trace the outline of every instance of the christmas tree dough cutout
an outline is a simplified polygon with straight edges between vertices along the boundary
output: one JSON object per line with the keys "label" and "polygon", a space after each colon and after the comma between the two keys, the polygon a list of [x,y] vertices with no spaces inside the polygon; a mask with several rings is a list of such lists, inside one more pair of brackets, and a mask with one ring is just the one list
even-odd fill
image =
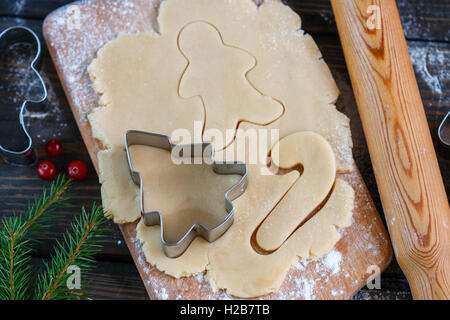
{"label": "christmas tree dough cutout", "polygon": [[[184,98],[188,99],[199,96],[205,108],[205,113],[203,140],[214,143],[215,149],[220,150],[229,145],[234,139],[236,130],[240,122],[244,121],[259,125],[266,125],[278,119],[284,112],[284,107],[282,103],[271,97],[266,95],[253,86],[247,77],[248,73],[257,66],[257,61],[255,57],[243,49],[225,43],[218,29],[208,22],[199,21],[189,23],[182,28],[178,37],[178,48],[188,62],[180,80],[179,95]],[[217,135],[225,139],[214,139]]]}
{"label": "christmas tree dough cutout", "polygon": [[173,164],[170,151],[143,145],[131,145],[129,149],[130,159],[134,170],[142,175],[142,195],[145,199],[143,208],[145,212],[159,211],[162,219],[160,223],[163,228],[163,239],[169,243],[176,243],[188,232],[192,225],[200,223],[210,230],[222,223],[228,214],[225,205],[225,193],[240,181],[241,176],[232,174],[227,175],[215,173],[212,166],[205,163],[199,164]]}

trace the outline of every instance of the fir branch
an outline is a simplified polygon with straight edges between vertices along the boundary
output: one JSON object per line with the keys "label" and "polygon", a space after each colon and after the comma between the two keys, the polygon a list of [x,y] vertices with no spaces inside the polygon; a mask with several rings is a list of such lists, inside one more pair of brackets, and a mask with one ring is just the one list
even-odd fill
{"label": "fir branch", "polygon": [[39,274],[37,282],[36,293],[35,299],[49,300],[50,299],[79,299],[84,296],[81,293],[68,288],[67,281],[70,276],[66,270],[72,265],[77,265],[85,272],[89,270],[93,267],[93,257],[99,251],[102,234],[105,229],[102,227],[107,220],[104,215],[102,207],[94,205],[91,212],[89,214],[83,207],[81,216],[76,218],[71,225],[72,232],[66,231],[62,242],[57,241],[55,251],[51,258],[51,262],[46,264],[44,272]]}
{"label": "fir branch", "polygon": [[70,188],[70,181],[63,176],[59,176],[56,181],[51,184],[49,190],[44,189],[42,197],[34,197],[34,204],[28,203],[27,207],[22,215],[14,213],[12,217],[5,218],[0,229],[0,300],[22,300],[30,297],[30,293],[32,273],[32,269],[30,265],[32,249],[30,247],[33,243],[37,241],[36,236],[45,232],[48,226],[47,222],[54,217],[51,213],[57,208],[62,206],[65,200],[64,193]]}

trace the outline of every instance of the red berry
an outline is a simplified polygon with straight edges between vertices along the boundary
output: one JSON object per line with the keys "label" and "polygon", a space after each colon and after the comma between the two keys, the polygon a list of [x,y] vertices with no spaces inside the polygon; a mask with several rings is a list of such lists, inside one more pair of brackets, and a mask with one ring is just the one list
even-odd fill
{"label": "red berry", "polygon": [[85,179],[87,175],[88,169],[88,168],[85,162],[77,160],[73,160],[75,161],[70,162],[67,168],[67,173],[70,179],[77,181],[81,181]]}
{"label": "red berry", "polygon": [[29,159],[33,159],[33,153],[32,149],[30,149],[25,153],[26,157],[28,157]]}
{"label": "red berry", "polygon": [[61,143],[54,139],[50,140],[46,143],[46,150],[49,156],[54,157],[61,155],[63,148],[61,144]]}
{"label": "red berry", "polygon": [[37,173],[40,178],[44,180],[52,180],[56,175],[57,170],[53,162],[48,160],[43,160],[38,164],[37,169]]}

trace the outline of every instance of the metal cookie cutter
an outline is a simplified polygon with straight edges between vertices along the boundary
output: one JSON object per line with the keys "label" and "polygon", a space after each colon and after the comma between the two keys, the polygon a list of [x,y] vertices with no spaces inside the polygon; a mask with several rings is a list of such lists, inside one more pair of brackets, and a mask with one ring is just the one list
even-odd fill
{"label": "metal cookie cutter", "polygon": [[26,140],[25,149],[21,150],[12,150],[0,144],[0,152],[8,163],[23,165],[28,165],[34,163],[35,159],[32,148],[32,140],[26,128],[24,121],[24,113],[28,103],[41,103],[45,101],[47,97],[47,90],[44,81],[36,69],[35,66],[39,59],[41,54],[41,44],[39,39],[35,32],[26,27],[20,26],[14,26],[3,30],[0,34],[0,42],[2,46],[0,49],[3,53],[7,48],[8,44],[23,42],[34,42],[36,49],[36,53],[30,65],[30,68],[37,77],[41,87],[42,87],[42,95],[38,100],[29,99],[25,99],[22,104],[19,111],[19,118],[20,130],[23,131],[23,135]]}
{"label": "metal cookie cutter", "polygon": [[450,111],[449,111],[442,121],[438,129],[438,136],[441,143],[448,149],[450,149]]}
{"label": "metal cookie cutter", "polygon": [[[161,240],[165,254],[172,259],[179,256],[186,250],[197,235],[200,236],[209,242],[213,242],[226,232],[233,222],[233,216],[235,209],[231,201],[237,198],[245,192],[248,182],[247,177],[248,169],[246,164],[242,162],[219,162],[213,161],[213,148],[211,143],[206,143],[179,145],[173,144],[168,136],[152,133],[131,130],[125,133],[125,143],[127,154],[128,162],[133,182],[140,187],[140,202],[141,214],[147,226],[157,225],[161,225]],[[179,241],[175,242],[168,242],[164,239],[162,214],[158,211],[145,212],[144,207],[144,202],[142,177],[139,172],[134,171],[131,161],[129,149],[133,145],[144,145],[166,150],[170,152],[176,148],[181,157],[189,157],[193,159],[207,155],[211,161],[213,171],[218,174],[236,174],[241,176],[240,181],[225,192],[225,207],[227,214],[223,221],[218,225],[210,229],[199,223],[194,223]]]}

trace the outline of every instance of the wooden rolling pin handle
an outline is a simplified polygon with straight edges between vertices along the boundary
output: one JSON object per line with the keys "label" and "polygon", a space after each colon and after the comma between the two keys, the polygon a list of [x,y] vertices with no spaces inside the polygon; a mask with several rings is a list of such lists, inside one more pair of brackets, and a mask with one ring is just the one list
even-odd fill
{"label": "wooden rolling pin handle", "polygon": [[344,52],[360,114],[392,242],[397,259],[408,280],[415,299],[450,299],[450,209],[425,115],[423,105],[410,59],[395,0],[331,0]]}

